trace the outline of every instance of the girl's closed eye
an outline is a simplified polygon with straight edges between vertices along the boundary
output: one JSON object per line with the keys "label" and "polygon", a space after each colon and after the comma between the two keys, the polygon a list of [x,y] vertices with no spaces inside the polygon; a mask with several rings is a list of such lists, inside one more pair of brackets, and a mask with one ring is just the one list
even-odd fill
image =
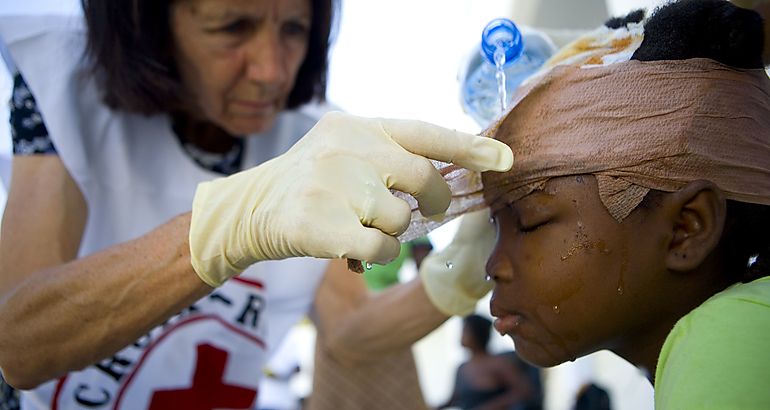
{"label": "girl's closed eye", "polygon": [[516,230],[521,233],[531,233],[548,224],[553,220],[552,212],[542,206],[528,206],[523,200],[518,203],[509,204],[508,208],[515,218]]}
{"label": "girl's closed eye", "polygon": [[548,224],[552,219],[547,219],[540,221],[533,222],[529,221],[522,221],[522,219],[519,219],[517,225],[517,230],[522,233],[531,233],[544,226]]}

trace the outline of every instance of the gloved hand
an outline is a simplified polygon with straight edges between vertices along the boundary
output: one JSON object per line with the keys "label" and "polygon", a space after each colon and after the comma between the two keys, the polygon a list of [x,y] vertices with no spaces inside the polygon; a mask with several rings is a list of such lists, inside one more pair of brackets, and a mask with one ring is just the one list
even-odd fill
{"label": "gloved hand", "polygon": [[429,254],[423,261],[419,271],[426,293],[437,309],[446,314],[466,316],[474,311],[477,301],[488,293],[493,288],[493,281],[486,281],[485,265],[494,247],[496,236],[494,225],[490,223],[489,208],[462,215],[458,229],[451,243],[441,251]]}
{"label": "gloved hand", "polygon": [[398,256],[400,245],[396,237],[408,227],[411,209],[406,202],[393,196],[390,188],[413,194],[423,215],[434,215],[445,211],[449,204],[451,194],[445,181],[427,158],[450,162],[477,171],[510,169],[513,159],[509,148],[498,141],[463,133],[416,121],[361,118],[339,112],[326,114],[303,138],[284,154],[253,168],[228,177],[200,184],[194,198],[189,239],[192,266],[204,282],[217,287],[255,262],[299,256],[326,258],[349,258],[383,263]]}

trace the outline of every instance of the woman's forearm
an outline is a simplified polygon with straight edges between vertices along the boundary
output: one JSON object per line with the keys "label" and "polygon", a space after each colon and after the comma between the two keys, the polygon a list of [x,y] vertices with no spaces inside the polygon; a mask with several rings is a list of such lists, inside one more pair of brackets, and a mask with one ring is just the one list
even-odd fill
{"label": "woman's forearm", "polygon": [[328,348],[334,357],[344,361],[363,362],[370,358],[386,354],[390,351],[408,346],[420,339],[444,322],[448,317],[436,309],[425,294],[420,280],[415,280],[408,283],[394,286],[378,294],[372,295],[358,307],[352,310],[328,336]]}
{"label": "woman's forearm", "polygon": [[188,237],[190,216],[187,214],[176,218],[141,238],[115,246],[87,257],[33,273],[28,278],[0,297],[0,366],[10,384],[20,388],[30,388],[66,372],[82,368],[114,353],[131,343],[157,325],[212,290],[197,277],[190,264]]}

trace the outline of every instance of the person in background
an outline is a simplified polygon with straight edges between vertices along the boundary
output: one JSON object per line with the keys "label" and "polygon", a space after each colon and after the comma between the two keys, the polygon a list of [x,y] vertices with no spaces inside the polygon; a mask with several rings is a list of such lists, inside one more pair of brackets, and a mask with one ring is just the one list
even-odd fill
{"label": "person in background", "polygon": [[611,410],[612,408],[609,394],[606,390],[593,383],[590,383],[583,386],[579,391],[577,395],[574,410]]}
{"label": "person in background", "polygon": [[[450,202],[449,188],[427,158],[449,161],[477,170],[508,170],[513,160],[509,149],[498,142],[411,120],[367,119],[331,112],[318,121],[306,103],[324,99],[328,49],[335,5],[331,0],[192,0],[112,2],[84,0],[84,17],[11,16],[0,19],[0,35],[8,46],[14,75],[13,110],[14,151],[12,179],[2,223],[0,258],[0,366],[8,384],[23,389],[22,408],[130,407],[135,408],[244,408],[253,406],[263,366],[291,326],[311,310],[329,351],[344,361],[361,361],[408,346],[453,314],[465,310],[490,289],[476,269],[423,272],[421,278],[370,298],[348,271],[344,258],[384,263],[398,255],[398,235],[407,228],[412,211],[407,203],[391,195],[390,188],[415,195],[424,216],[441,213]],[[477,268],[482,259],[467,262]]]}
{"label": "person in background", "polygon": [[433,249],[433,246],[428,237],[420,237],[410,242],[411,246],[412,259],[415,263],[416,268],[419,270],[425,258],[430,254]]}
{"label": "person in background", "polygon": [[506,360],[519,372],[530,381],[533,387],[534,394],[530,395],[526,401],[518,404],[513,407],[516,410],[542,410],[544,395],[541,373],[541,369],[521,359],[514,350],[501,352],[496,355],[500,358]]}
{"label": "person in background", "polygon": [[470,358],[459,366],[457,370],[453,392],[449,400],[437,408],[484,409],[515,409],[532,408],[529,404],[537,398],[538,393],[535,385],[527,374],[508,357],[493,354],[488,351],[492,321],[482,316],[474,314],[464,317],[463,323],[461,343],[470,353]]}
{"label": "person in background", "polygon": [[517,159],[516,167],[499,177],[487,172],[483,176],[485,199],[492,209],[498,236],[486,270],[496,283],[490,304],[496,330],[512,338],[519,356],[536,366],[551,367],[606,348],[649,373],[658,409],[707,408],[770,408],[770,352],[765,345],[770,333],[770,235],[770,85],[762,59],[764,22],[758,14],[723,0],[679,0],[660,7],[644,23],[643,41],[622,59],[602,58],[554,66],[519,95],[519,102],[489,133],[511,146]]}

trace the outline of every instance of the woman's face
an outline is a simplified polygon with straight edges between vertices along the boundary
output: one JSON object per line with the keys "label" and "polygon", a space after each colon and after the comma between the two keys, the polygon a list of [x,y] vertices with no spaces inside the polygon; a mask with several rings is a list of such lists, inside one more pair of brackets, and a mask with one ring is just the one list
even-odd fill
{"label": "woman's face", "polygon": [[261,132],[270,128],[276,116],[284,107],[308,48],[308,38],[312,20],[312,10],[309,0],[178,0],[172,3],[170,15],[176,60],[184,86],[194,99],[193,114],[214,123],[233,135],[244,135]]}
{"label": "woman's face", "polygon": [[511,337],[520,356],[539,366],[552,366],[601,349],[610,349],[617,352],[635,348],[634,340],[654,323],[657,315],[662,314],[651,300],[664,279],[665,229],[655,222],[654,209],[637,209],[621,223],[613,219],[601,202],[595,178],[591,176],[568,176],[549,180],[544,190],[534,192],[494,214],[497,231],[497,244],[487,264],[487,271],[495,280],[491,309],[497,330]]}
{"label": "woman's face", "polygon": [[467,324],[464,324],[462,330],[460,344],[461,342],[461,346],[468,348],[472,347],[475,343],[475,338],[470,328]]}

